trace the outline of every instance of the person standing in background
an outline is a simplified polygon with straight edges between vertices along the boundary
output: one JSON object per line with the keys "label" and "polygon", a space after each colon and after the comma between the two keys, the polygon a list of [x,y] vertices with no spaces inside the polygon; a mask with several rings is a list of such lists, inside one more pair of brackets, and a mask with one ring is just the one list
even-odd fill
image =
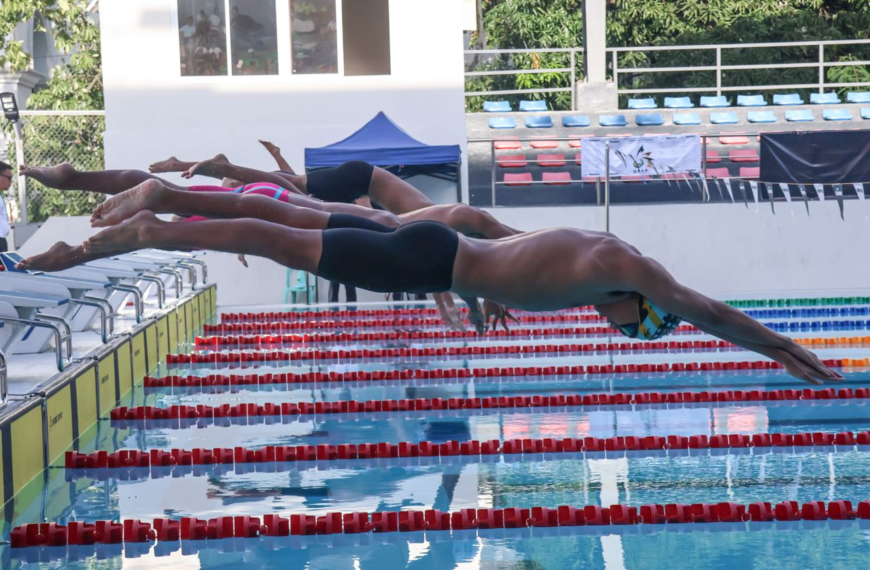
{"label": "person standing in background", "polygon": [[7,240],[10,230],[10,224],[6,207],[5,194],[12,186],[12,168],[8,163],[0,162],[0,251],[9,251]]}

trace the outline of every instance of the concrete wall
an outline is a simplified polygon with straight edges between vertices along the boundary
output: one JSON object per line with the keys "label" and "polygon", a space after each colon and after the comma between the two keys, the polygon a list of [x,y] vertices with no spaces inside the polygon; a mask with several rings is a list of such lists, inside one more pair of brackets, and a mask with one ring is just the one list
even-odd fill
{"label": "concrete wall", "polygon": [[431,144],[465,144],[461,0],[390,0],[391,76],[345,77],[334,75],[294,75],[290,74],[289,1],[278,0],[279,76],[205,77],[180,77],[176,0],[110,0],[100,2],[106,101],[106,168],[146,168],[149,163],[174,155],[187,160],[206,157],[222,151],[239,163],[272,170],[275,165],[256,139],[269,139],[279,145],[294,168],[303,168],[303,149],[332,143],[352,133],[382,110],[414,137]]}

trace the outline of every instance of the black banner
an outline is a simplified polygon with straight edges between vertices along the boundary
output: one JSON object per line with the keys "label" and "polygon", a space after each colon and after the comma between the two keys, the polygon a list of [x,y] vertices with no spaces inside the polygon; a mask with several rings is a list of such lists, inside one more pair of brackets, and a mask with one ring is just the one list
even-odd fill
{"label": "black banner", "polygon": [[824,184],[864,182],[870,182],[870,131],[842,131],[773,133],[761,135],[760,168],[760,180],[768,182],[781,182],[807,184],[820,183]]}

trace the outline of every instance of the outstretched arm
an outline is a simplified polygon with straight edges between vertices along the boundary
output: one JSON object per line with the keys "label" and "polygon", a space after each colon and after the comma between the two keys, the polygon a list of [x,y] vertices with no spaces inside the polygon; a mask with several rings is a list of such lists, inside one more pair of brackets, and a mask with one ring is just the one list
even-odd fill
{"label": "outstretched arm", "polygon": [[815,355],[788,338],[769,329],[740,311],[723,303],[709,298],[679,283],[656,261],[633,253],[625,252],[618,268],[621,290],[635,291],[670,313],[677,315],[707,333],[747,349],[760,353],[784,365],[793,376],[812,383],[842,379],[841,375],[827,368]]}

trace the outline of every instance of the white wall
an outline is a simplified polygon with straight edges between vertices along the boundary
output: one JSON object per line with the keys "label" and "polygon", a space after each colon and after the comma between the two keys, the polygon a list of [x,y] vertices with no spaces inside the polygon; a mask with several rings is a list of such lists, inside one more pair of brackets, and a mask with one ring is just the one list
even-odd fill
{"label": "white wall", "polygon": [[[776,204],[776,215],[772,214],[768,203],[760,204],[757,213],[755,205],[731,204],[618,206],[611,208],[611,231],[638,248],[642,253],[658,260],[682,282],[703,292],[719,297],[787,292],[853,290],[870,288],[870,266],[863,261],[870,209],[866,202],[850,201],[845,203],[845,221],[841,220],[837,204],[830,200],[823,203],[811,202],[808,217],[803,203],[796,202],[791,210],[787,204]],[[568,226],[604,231],[605,227],[604,207],[560,207],[556,208],[500,208],[489,211],[504,223],[527,231],[549,227]]]}
{"label": "white wall", "polygon": [[180,77],[176,0],[105,0],[100,3],[107,126],[106,138],[106,168],[146,168],[149,163],[173,155],[189,160],[224,152],[235,162],[271,170],[275,165],[256,141],[268,138],[280,146],[295,169],[303,168],[303,149],[333,143],[351,134],[382,110],[413,136],[428,144],[465,144],[463,62],[460,0],[390,0],[392,76],[354,77],[290,74],[288,0],[277,0],[280,68],[279,76]]}

